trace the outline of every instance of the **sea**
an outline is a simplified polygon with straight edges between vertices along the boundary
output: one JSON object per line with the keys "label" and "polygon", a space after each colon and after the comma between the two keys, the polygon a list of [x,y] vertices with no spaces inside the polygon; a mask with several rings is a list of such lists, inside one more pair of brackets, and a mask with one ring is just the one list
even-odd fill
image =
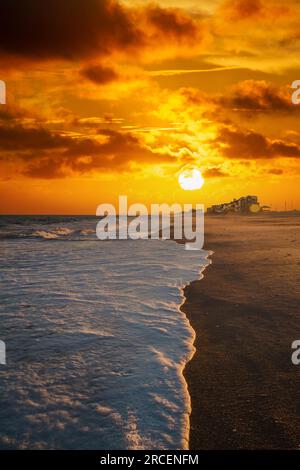
{"label": "sea", "polygon": [[208,263],[208,251],[187,251],[183,245],[170,240],[117,240],[99,241],[96,236],[97,218],[90,216],[0,216],[0,340],[6,343],[6,364],[0,365],[0,449],[187,449],[189,438],[189,418],[191,407],[187,385],[183,376],[183,369],[194,353],[194,332],[180,307],[184,303],[183,288],[192,281],[201,278],[202,272]]}

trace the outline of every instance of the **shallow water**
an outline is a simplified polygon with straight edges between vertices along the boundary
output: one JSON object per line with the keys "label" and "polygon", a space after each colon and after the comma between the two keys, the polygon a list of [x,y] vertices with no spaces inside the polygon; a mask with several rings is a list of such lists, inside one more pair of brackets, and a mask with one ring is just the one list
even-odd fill
{"label": "shallow water", "polygon": [[1,306],[1,320],[0,339],[7,343],[7,366],[0,366],[0,448],[121,449],[166,449],[187,448],[188,430],[189,398],[181,371],[193,351],[193,331],[179,307],[183,300],[181,288],[189,282],[199,277],[201,269],[207,264],[206,251],[186,251],[183,246],[171,241],[148,240],[100,241],[95,238],[95,220],[91,218],[15,219],[0,219]]}

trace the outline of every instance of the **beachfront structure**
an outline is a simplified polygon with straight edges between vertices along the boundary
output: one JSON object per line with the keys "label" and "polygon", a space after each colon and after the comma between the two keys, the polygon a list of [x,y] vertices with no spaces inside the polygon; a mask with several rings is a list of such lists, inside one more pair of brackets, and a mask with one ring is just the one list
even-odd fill
{"label": "beachfront structure", "polygon": [[238,199],[234,199],[234,200],[228,203],[224,203],[216,205],[213,205],[207,209],[207,213],[212,214],[225,214],[229,212],[240,213],[246,213],[257,212],[261,210],[257,195],[256,196],[247,195],[249,196],[242,197]]}

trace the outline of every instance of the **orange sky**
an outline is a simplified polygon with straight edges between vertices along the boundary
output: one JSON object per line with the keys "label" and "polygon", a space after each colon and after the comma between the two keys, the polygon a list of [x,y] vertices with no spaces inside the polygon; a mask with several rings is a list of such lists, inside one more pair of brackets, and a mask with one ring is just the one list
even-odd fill
{"label": "orange sky", "polygon": [[[208,205],[248,194],[257,194],[261,202],[277,209],[300,207],[300,136],[299,125],[300,107],[291,103],[291,83],[300,77],[299,57],[300,53],[300,6],[298,1],[261,0],[161,0],[153,3],[143,0],[44,0],[40,2],[32,0],[4,0],[0,13],[7,20],[0,30],[0,78],[7,84],[7,105],[0,105],[0,181],[1,213],[30,214],[39,213],[74,214],[95,213],[97,205],[103,202],[117,202],[118,194],[127,194],[129,202],[203,203]],[[200,191],[182,191],[177,182],[178,171],[187,165],[195,165],[201,169],[206,182]]]}

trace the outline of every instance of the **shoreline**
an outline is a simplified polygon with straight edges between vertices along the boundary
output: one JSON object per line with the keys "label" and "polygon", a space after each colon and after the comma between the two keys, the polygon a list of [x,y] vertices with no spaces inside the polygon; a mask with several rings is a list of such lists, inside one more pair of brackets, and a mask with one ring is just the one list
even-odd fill
{"label": "shoreline", "polygon": [[189,450],[190,438],[190,419],[192,407],[191,404],[191,397],[189,391],[188,383],[184,375],[184,371],[188,363],[192,360],[194,356],[196,351],[195,344],[196,333],[192,326],[188,317],[182,309],[182,308],[186,301],[185,292],[187,285],[180,288],[180,294],[182,299],[182,303],[178,307],[178,311],[183,317],[187,324],[192,336],[190,346],[190,353],[180,365],[179,370],[179,377],[181,381],[185,396],[185,407],[187,411],[183,413],[184,427],[183,425],[184,431],[182,437],[182,442],[180,450]]}
{"label": "shoreline", "polygon": [[178,308],[179,313],[184,317],[191,332],[192,338],[191,342],[190,353],[186,360],[181,364],[180,371],[180,376],[186,397],[186,403],[188,411],[185,415],[185,419],[186,423],[185,428],[185,432],[183,436],[183,441],[181,450],[189,450],[190,438],[190,420],[192,409],[191,396],[189,392],[189,387],[188,382],[185,376],[185,370],[188,364],[193,358],[196,352],[195,342],[196,340],[196,332],[192,325],[190,320],[183,308],[187,300],[185,292],[186,292],[186,289],[191,283],[200,281],[203,279],[206,268],[212,264],[212,260],[210,258],[214,252],[208,251],[207,255],[204,259],[208,261],[207,265],[202,267],[199,272],[199,278],[187,284],[180,288],[180,293],[182,301]]}
{"label": "shoreline", "polygon": [[266,216],[242,218],[234,217],[206,218],[206,234],[205,249],[213,252],[213,262],[206,267],[204,276],[184,287],[185,301],[181,308],[195,333],[195,352],[182,371],[188,387],[192,408],[190,419],[189,448],[193,450],[208,449],[294,449],[300,446],[300,428],[297,404],[300,385],[300,369],[292,365],[290,358],[292,341],[300,338],[299,309],[299,273],[300,259],[299,240],[300,218],[285,216],[279,217]]}

